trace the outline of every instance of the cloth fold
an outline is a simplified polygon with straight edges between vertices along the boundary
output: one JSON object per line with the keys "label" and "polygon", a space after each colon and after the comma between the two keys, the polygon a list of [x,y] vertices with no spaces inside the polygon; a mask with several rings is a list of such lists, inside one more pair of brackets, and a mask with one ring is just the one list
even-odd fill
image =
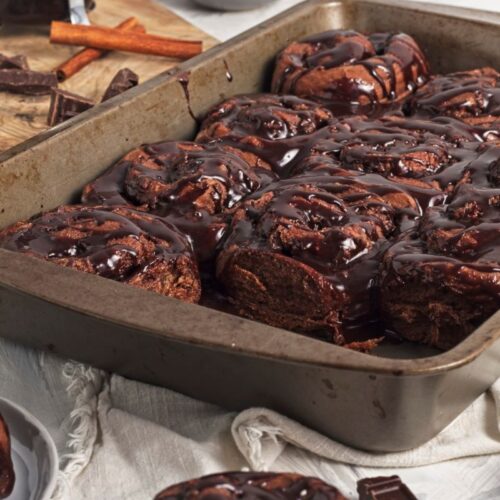
{"label": "cloth fold", "polygon": [[253,408],[242,412],[233,420],[232,433],[239,450],[254,469],[265,469],[272,465],[283,452],[286,445],[290,444],[308,451],[323,458],[360,466],[377,467],[412,467],[431,464],[463,457],[500,453],[500,378],[487,392],[483,394],[455,420],[433,439],[419,447],[408,451],[389,453],[371,453],[352,448],[330,439],[276,412],[262,408]]}
{"label": "cloth fold", "polygon": [[[265,409],[253,408],[237,414],[162,388],[144,384],[77,363],[65,361],[0,339],[0,395],[22,405],[42,421],[54,438],[61,457],[59,484],[52,500],[93,500],[100,497],[109,500],[151,500],[157,492],[169,485],[205,474],[248,468],[300,473],[319,477],[334,484],[350,499],[354,499],[357,479],[368,476],[398,474],[409,484],[420,500],[449,499],[500,499],[500,412],[500,380],[444,431],[430,442],[414,450],[393,454],[370,454],[341,445],[281,415]],[[440,462],[433,465],[412,466]]]}

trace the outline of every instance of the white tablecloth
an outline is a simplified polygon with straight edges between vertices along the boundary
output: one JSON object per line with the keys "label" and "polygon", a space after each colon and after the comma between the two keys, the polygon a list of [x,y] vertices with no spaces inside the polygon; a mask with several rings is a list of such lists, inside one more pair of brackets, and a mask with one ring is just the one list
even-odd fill
{"label": "white tablecloth", "polygon": [[[320,477],[338,486],[350,499],[354,499],[357,479],[368,476],[398,474],[410,485],[420,500],[491,500],[500,498],[500,379],[494,389],[481,397],[437,437],[417,449],[395,454],[368,454],[336,443],[282,416],[265,409],[252,408],[238,415],[162,388],[149,386],[3,341],[0,345],[0,395],[26,407],[45,424],[54,438],[62,459],[59,486],[55,499],[82,500],[135,500],[150,499],[165,486],[200,475],[249,467],[256,470],[293,471]],[[435,465],[414,466],[443,461]]]}
{"label": "white tablecloth", "polygon": [[[355,498],[355,480],[364,476],[398,474],[408,483],[421,499],[500,499],[500,449],[499,412],[500,384],[491,392],[478,399],[471,408],[431,443],[420,449],[400,455],[373,456],[347,449],[266,410],[252,409],[237,415],[164,389],[145,385],[0,340],[0,394],[22,405],[35,414],[49,429],[62,457],[60,482],[56,498],[80,499],[135,500],[151,498],[161,487],[199,475],[250,466],[283,471],[294,471],[321,477],[338,485],[351,498]],[[299,2],[295,0],[279,0],[262,9],[250,12],[225,14],[203,10],[184,0],[161,0],[167,5],[217,38],[224,40],[285,8]],[[500,2],[494,0],[478,2],[454,0],[438,2],[500,11]],[[481,455],[414,467],[407,466],[466,455]],[[374,464],[385,465],[384,469],[375,469]]]}

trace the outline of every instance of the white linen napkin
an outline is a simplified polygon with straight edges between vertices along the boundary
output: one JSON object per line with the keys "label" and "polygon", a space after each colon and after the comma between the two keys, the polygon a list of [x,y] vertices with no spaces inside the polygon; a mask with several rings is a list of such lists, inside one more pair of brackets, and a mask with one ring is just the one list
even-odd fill
{"label": "white linen napkin", "polygon": [[[61,469],[58,488],[53,500],[93,500],[99,498],[110,500],[148,500],[166,486],[201,475],[249,467],[262,470],[291,471],[317,476],[336,485],[349,498],[355,498],[356,480],[365,476],[399,474],[421,500],[456,499],[500,499],[500,412],[500,380],[487,394],[483,395],[441,434],[428,443],[414,450],[393,454],[371,454],[346,447],[269,410],[254,408],[237,414],[165,389],[136,382],[77,363],[64,361],[52,355],[37,352],[0,339],[0,395],[21,404],[39,418],[53,436],[61,456]],[[436,465],[413,467],[443,460],[447,460]],[[449,459],[476,455],[476,458]]]}
{"label": "white linen napkin", "polygon": [[232,433],[239,450],[254,469],[264,469],[270,466],[283,451],[286,445],[290,444],[308,451],[320,457],[350,464],[371,467],[415,467],[463,457],[500,453],[500,378],[488,391],[482,395],[455,420],[434,438],[419,447],[408,451],[389,453],[370,453],[347,446],[326,437],[276,412],[263,408],[254,408],[243,411],[233,420]]}

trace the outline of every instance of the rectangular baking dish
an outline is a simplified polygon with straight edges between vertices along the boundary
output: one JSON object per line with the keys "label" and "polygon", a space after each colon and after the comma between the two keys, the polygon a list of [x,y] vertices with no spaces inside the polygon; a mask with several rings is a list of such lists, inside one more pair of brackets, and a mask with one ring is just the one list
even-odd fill
{"label": "rectangular baking dish", "polygon": [[[412,448],[429,440],[453,420],[500,375],[500,312],[494,315],[457,347],[445,353],[423,357],[418,345],[407,349],[395,347],[392,357],[367,355],[207,308],[184,303],[92,275],[82,273],[0,249],[0,336],[147,382],[166,386],[192,396],[238,410],[255,405],[270,407],[346,444],[369,450],[394,451]],[[363,31],[405,31],[416,37],[429,55],[434,71],[449,71],[489,65],[500,68],[500,16],[467,10],[385,1],[363,0],[342,2],[308,1],[160,76],[0,155],[0,227],[76,199],[82,187],[133,146],[166,138],[191,138],[196,128],[188,107],[198,116],[205,112],[211,105],[232,94],[265,90],[274,55],[291,40],[331,28],[351,28]],[[189,79],[188,94],[179,81]]]}

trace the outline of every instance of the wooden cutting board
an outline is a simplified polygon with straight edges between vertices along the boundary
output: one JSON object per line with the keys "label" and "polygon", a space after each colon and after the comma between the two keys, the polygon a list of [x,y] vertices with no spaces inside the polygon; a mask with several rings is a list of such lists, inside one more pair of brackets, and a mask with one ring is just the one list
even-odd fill
{"label": "wooden cutting board", "polygon": [[[190,40],[203,40],[204,51],[216,44],[216,40],[170,11],[163,5],[153,0],[96,0],[97,6],[89,15],[93,24],[112,27],[131,16],[137,17],[148,33]],[[136,54],[112,52],[99,60],[92,63],[64,83],[59,87],[98,101],[112,78],[118,70],[128,67],[139,75],[141,83],[174,66],[180,62],[175,59]],[[26,96],[0,92],[0,153],[48,128],[47,117],[50,100],[49,96]],[[11,26],[0,27],[0,52],[9,55],[24,54],[32,70],[50,71],[81,48],[50,44],[48,40],[49,30],[48,26],[27,27]]]}

